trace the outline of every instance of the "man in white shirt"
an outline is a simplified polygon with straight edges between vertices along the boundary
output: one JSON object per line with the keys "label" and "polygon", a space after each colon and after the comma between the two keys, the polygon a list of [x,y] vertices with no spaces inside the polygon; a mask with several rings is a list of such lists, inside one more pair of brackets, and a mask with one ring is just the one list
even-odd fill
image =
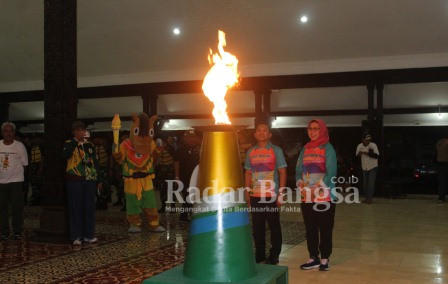
{"label": "man in white shirt", "polygon": [[356,156],[361,157],[361,161],[363,176],[363,184],[365,199],[364,203],[371,204],[372,202],[374,192],[376,175],[377,173],[379,153],[377,145],[371,141],[371,135],[368,133],[364,133],[362,141],[357,147],[356,152]]}
{"label": "man in white shirt", "polygon": [[22,240],[24,199],[23,196],[23,185],[25,173],[25,168],[28,164],[28,156],[25,146],[20,142],[15,140],[15,124],[8,122],[1,124],[1,133],[4,139],[0,141],[0,227],[0,241],[4,241],[8,239],[10,234],[9,221],[9,205],[11,205],[12,213],[13,240]]}

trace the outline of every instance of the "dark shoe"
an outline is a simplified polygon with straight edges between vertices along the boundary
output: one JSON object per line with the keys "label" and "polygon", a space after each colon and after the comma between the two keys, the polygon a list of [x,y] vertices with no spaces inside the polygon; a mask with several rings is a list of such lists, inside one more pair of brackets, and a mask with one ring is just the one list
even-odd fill
{"label": "dark shoe", "polygon": [[307,270],[315,268],[319,268],[320,266],[320,259],[317,257],[313,258],[309,258],[311,259],[309,261],[305,263],[300,266],[301,269]]}
{"label": "dark shoe", "polygon": [[372,204],[372,200],[370,199],[368,200],[366,200],[366,204]]}
{"label": "dark shoe", "polygon": [[159,226],[152,228],[149,229],[151,232],[162,233],[166,231],[166,229],[162,226],[159,225]]}
{"label": "dark shoe", "polygon": [[99,210],[107,210],[108,208],[108,207],[107,203],[100,203],[96,205],[98,211]]}
{"label": "dark shoe", "polygon": [[279,263],[279,258],[277,257],[269,256],[265,263],[265,264],[276,265]]}
{"label": "dark shoe", "polygon": [[188,223],[190,223],[190,218],[188,212],[184,212],[180,214],[179,217],[179,222]]}
{"label": "dark shoe", "polygon": [[36,200],[37,201],[32,200],[34,201],[31,201],[29,205],[32,206],[40,206],[41,204],[39,203],[41,202]]}
{"label": "dark shoe", "polygon": [[445,202],[445,201],[440,199],[436,202],[439,204],[441,204]]}
{"label": "dark shoe", "polygon": [[14,234],[13,239],[14,240],[23,240],[23,238],[21,234]]}
{"label": "dark shoe", "polygon": [[326,271],[330,270],[330,268],[329,259],[326,264],[320,264],[319,269],[321,271]]}
{"label": "dark shoe", "polygon": [[264,263],[266,260],[266,256],[255,256],[256,263]]}
{"label": "dark shoe", "polygon": [[7,241],[9,238],[9,236],[5,234],[1,234],[3,235],[0,235],[0,241]]}
{"label": "dark shoe", "polygon": [[179,222],[182,223],[190,223],[191,219],[190,221],[189,217],[185,216],[180,216],[179,218]]}

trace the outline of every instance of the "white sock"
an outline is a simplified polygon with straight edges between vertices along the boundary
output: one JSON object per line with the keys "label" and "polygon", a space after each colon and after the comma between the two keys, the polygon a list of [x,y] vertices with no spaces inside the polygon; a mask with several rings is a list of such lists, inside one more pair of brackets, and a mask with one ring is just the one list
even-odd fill
{"label": "white sock", "polygon": [[322,265],[326,265],[328,261],[328,259],[321,259],[321,263]]}

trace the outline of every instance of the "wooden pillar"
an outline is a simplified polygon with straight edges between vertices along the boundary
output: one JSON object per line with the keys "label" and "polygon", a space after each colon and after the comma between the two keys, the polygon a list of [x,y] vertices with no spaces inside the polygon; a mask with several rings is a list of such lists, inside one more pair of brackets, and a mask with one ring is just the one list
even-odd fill
{"label": "wooden pillar", "polygon": [[151,95],[149,98],[149,103],[150,109],[148,113],[149,116],[157,115],[158,110],[157,109],[157,99],[158,99],[157,95]]}
{"label": "wooden pillar", "polygon": [[9,121],[9,106],[10,106],[8,102],[4,101],[0,95],[0,125],[5,122],[8,121]]}
{"label": "wooden pillar", "polygon": [[147,114],[150,117],[154,115],[157,115],[157,95],[144,95],[143,97],[142,95],[143,105],[143,112]]}
{"label": "wooden pillar", "polygon": [[256,125],[258,120],[262,119],[263,115],[263,99],[262,94],[264,93],[260,90],[254,90],[255,100],[255,119],[254,124]]}
{"label": "wooden pillar", "polygon": [[271,116],[271,90],[264,90],[263,93],[263,113],[264,119],[268,122],[270,127],[272,127],[272,122],[273,120]]}
{"label": "wooden pillar", "polygon": [[271,90],[264,90],[263,93],[263,111],[264,115],[266,118],[270,118],[271,108]]}
{"label": "wooden pillar", "polygon": [[379,165],[384,167],[385,163],[385,158],[384,160],[385,155],[384,150],[385,150],[384,143],[384,133],[383,114],[384,105],[383,107],[383,101],[384,93],[383,95],[384,85],[382,84],[378,84],[377,86],[376,84],[377,94],[377,104],[376,125],[376,133],[377,137],[376,139],[379,150],[381,155],[380,154]]}
{"label": "wooden pillar", "polygon": [[40,227],[35,231],[37,240],[51,242],[68,241],[67,198],[65,188],[65,173],[66,161],[61,154],[64,141],[71,138],[71,125],[77,116],[77,24],[77,0],[44,0],[44,122],[45,142],[44,146],[45,160],[43,170],[43,182],[42,197],[43,209],[40,219]]}
{"label": "wooden pillar", "polygon": [[367,94],[367,102],[368,112],[367,119],[362,121],[362,133],[375,131],[375,110],[374,105],[375,85],[371,84],[370,84],[366,86],[368,91]]}
{"label": "wooden pillar", "polygon": [[374,96],[375,86],[373,85],[369,85],[367,86],[368,94],[368,115],[367,120],[368,118],[369,123],[373,123],[374,117]]}
{"label": "wooden pillar", "polygon": [[144,95],[142,96],[143,106],[143,112],[149,115],[150,113],[150,100],[148,95]]}

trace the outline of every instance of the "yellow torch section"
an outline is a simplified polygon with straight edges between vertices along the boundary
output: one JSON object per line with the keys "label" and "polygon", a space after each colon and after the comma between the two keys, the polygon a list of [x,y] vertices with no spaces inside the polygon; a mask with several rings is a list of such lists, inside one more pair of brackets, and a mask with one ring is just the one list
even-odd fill
{"label": "yellow torch section", "polygon": [[242,167],[240,162],[239,151],[236,134],[234,131],[219,131],[215,132],[204,132],[200,161],[200,166],[198,178],[198,187],[201,192],[201,198],[205,194],[210,195],[226,193],[244,186]]}
{"label": "yellow torch section", "polygon": [[113,131],[113,136],[114,144],[118,145],[117,146],[115,149],[115,152],[118,153],[119,149],[118,147],[119,143],[119,132],[121,128],[121,122],[120,118],[118,114],[115,114],[111,124],[111,127]]}

